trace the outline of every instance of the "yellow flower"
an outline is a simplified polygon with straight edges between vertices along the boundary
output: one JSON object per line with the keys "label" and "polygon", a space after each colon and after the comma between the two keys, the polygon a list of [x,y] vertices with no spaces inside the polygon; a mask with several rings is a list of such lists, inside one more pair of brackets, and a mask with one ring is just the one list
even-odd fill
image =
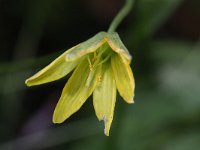
{"label": "yellow flower", "polygon": [[74,113],[80,109],[80,108],[91,94],[93,93],[93,103],[96,114],[99,120],[103,120],[105,125],[104,133],[108,136],[111,125],[113,118],[113,116],[116,98],[116,91],[118,90],[119,93],[127,103],[133,103],[134,91],[135,86],[134,79],[132,71],[130,67],[131,57],[128,51],[123,44],[120,39],[116,32],[112,33],[100,32],[93,37],[88,40],[73,47],[64,53],[43,69],[36,74],[30,78],[26,80],[27,86],[37,85],[57,80],[65,76],[75,68],[74,72],[66,84],[63,90],[60,98],[55,109],[53,116],[53,123],[61,123],[71,116]]}

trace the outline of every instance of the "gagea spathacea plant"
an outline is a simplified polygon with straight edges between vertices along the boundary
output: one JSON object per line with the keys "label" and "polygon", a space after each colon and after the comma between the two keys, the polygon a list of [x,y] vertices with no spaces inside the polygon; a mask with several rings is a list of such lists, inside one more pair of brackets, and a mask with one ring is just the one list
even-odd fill
{"label": "gagea spathacea plant", "polygon": [[110,32],[100,32],[88,40],[77,45],[66,51],[47,66],[36,74],[25,81],[26,85],[29,86],[39,85],[57,80],[65,76],[69,73],[73,71],[73,73],[65,85],[60,98],[54,111],[53,118],[53,123],[62,123],[74,113],[79,110],[88,98],[89,96],[93,95],[93,103],[96,115],[99,120],[103,120],[105,125],[104,133],[108,136],[111,125],[113,118],[115,104],[117,91],[118,91],[121,97],[128,103],[133,103],[134,94],[134,90],[135,86],[133,74],[130,66],[131,60],[131,56],[126,48],[122,42],[118,34],[115,32],[108,31]]}

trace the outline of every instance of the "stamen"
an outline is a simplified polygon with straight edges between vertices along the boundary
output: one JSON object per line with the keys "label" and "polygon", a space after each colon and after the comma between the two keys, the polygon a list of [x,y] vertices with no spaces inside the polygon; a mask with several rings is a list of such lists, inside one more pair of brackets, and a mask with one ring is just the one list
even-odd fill
{"label": "stamen", "polygon": [[91,71],[92,71],[94,67],[91,63],[89,66],[90,70]]}
{"label": "stamen", "polygon": [[93,66],[90,60],[89,56],[87,56],[88,62],[89,64],[90,72],[93,68]]}
{"label": "stamen", "polygon": [[100,82],[102,81],[102,75],[99,74],[97,77],[97,81]]}
{"label": "stamen", "polygon": [[107,58],[103,59],[100,63],[99,62],[97,66],[101,65],[107,61],[110,57],[112,54],[113,53],[109,53],[106,57]]}
{"label": "stamen", "polygon": [[95,62],[97,59],[97,57],[93,57],[92,60],[92,62]]}
{"label": "stamen", "polygon": [[94,70],[90,71],[90,72],[86,82],[86,86],[89,87],[91,83],[94,76]]}

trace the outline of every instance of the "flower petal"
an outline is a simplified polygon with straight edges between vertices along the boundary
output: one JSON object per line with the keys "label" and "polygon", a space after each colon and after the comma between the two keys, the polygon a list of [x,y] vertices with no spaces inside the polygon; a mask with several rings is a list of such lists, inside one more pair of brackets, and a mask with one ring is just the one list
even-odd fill
{"label": "flower petal", "polygon": [[60,123],[67,119],[68,118],[74,113],[79,110],[86,100],[92,93],[95,87],[96,83],[96,76],[93,77],[93,79],[89,85],[90,86],[86,86],[87,79],[90,72],[89,65],[86,59],[85,58],[78,66],[68,81],[63,90],[60,98],[54,111],[53,120],[54,123]]}
{"label": "flower petal", "polygon": [[[111,70],[111,66],[110,66],[103,70],[102,70],[104,73],[102,81],[99,82],[101,83],[98,83],[94,91],[93,96],[93,103],[95,110],[97,116],[99,120],[104,120],[105,127],[104,131],[105,135],[109,136],[109,132],[113,118],[114,110],[116,99],[116,87],[115,82],[112,76]],[[106,63],[104,66],[107,65]]]}
{"label": "flower petal", "polygon": [[131,68],[128,64],[125,64],[122,60],[122,58],[118,55],[116,54],[111,57],[111,65],[113,70],[115,81],[116,79],[116,85],[119,92],[119,93],[127,103],[133,103],[134,101],[133,102],[134,95],[135,83],[133,75]]}
{"label": "flower petal", "polygon": [[108,37],[107,41],[110,46],[113,50],[114,51],[120,55],[122,56],[123,61],[126,61],[124,62],[130,64],[132,58],[127,49],[124,45],[119,36],[116,32],[112,33],[111,33],[107,35]]}
{"label": "flower petal", "polygon": [[102,45],[107,41],[103,38],[108,34],[105,32],[100,32],[94,36],[86,41],[79,44],[79,45],[66,55],[66,60],[69,61],[73,61],[73,60],[81,57],[87,54],[95,51]]}
{"label": "flower petal", "polygon": [[25,82],[27,86],[32,86],[46,83],[57,80],[63,77],[73,70],[77,65],[80,61],[81,60],[77,60],[70,62],[65,61],[65,57],[67,53],[74,49],[77,46],[73,47],[67,51],[65,52],[60,56],[43,69],[37,73],[33,76],[26,80]]}

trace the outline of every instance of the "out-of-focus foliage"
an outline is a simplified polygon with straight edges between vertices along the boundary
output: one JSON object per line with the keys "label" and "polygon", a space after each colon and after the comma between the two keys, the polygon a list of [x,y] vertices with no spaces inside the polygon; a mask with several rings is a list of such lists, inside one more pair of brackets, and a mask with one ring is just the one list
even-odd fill
{"label": "out-of-focus foliage", "polygon": [[[198,150],[200,146],[200,64],[200,42],[198,38],[184,36],[175,32],[169,24],[177,25],[176,18],[188,18],[178,12],[181,8],[191,15],[189,18],[200,15],[199,9],[197,9],[198,1],[180,0],[136,0],[132,13],[128,17],[121,25],[118,30],[124,43],[130,51],[133,56],[132,68],[135,75],[136,85],[136,93],[135,104],[127,106],[118,95],[113,123],[109,137],[105,137],[102,133],[103,123],[99,127],[99,123],[95,117],[91,99],[76,114],[63,124],[54,126],[51,122],[52,113],[58,99],[63,86],[67,80],[67,78],[57,82],[29,89],[24,85],[24,80],[31,74],[38,71],[54,59],[66,49],[89,38],[102,30],[106,30],[110,23],[101,19],[113,18],[111,14],[107,16],[99,17],[101,14],[93,8],[97,8],[103,11],[109,10],[104,7],[101,9],[101,3],[109,3],[106,1],[92,0],[76,1],[71,0],[67,1],[63,0],[58,1],[48,0],[41,1],[15,0],[17,1],[0,0],[0,20],[2,20],[0,26],[0,49],[1,53],[0,58],[0,117],[1,121],[0,128],[0,150],[30,149],[37,150],[41,149],[60,150],[64,149],[77,150],[81,149],[94,150],[110,149],[117,150]],[[123,1],[109,1],[110,5],[107,6],[115,12]],[[191,21],[187,31],[194,30],[190,27],[195,23]],[[174,15],[176,19],[171,24],[170,20]],[[183,24],[189,20],[184,20]]]}

